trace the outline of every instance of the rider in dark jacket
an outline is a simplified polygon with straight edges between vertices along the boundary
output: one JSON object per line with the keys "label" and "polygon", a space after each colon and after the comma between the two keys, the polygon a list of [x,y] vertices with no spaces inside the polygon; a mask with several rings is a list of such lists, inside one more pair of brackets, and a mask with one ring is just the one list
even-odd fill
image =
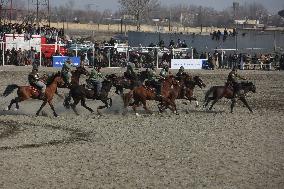
{"label": "rider in dark jacket", "polygon": [[227,85],[231,85],[233,88],[233,98],[235,98],[239,91],[241,87],[239,81],[238,83],[238,79],[245,80],[247,79],[241,76],[237,73],[237,68],[235,67],[234,66],[232,70],[229,74],[227,80]]}
{"label": "rider in dark jacket", "polygon": [[37,66],[33,66],[32,72],[28,75],[28,80],[31,86],[33,86],[40,89],[40,92],[39,99],[43,99],[45,98],[45,94],[46,84],[42,81],[40,79],[38,72],[38,68]]}
{"label": "rider in dark jacket", "polygon": [[184,75],[186,75],[185,70],[183,66],[181,66],[177,74],[176,73],[176,78],[178,81],[182,81],[181,80]]}

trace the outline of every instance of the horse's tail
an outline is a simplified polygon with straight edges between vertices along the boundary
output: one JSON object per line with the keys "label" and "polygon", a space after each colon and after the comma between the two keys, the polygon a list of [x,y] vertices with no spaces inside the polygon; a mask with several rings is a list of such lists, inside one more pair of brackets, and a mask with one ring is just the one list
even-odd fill
{"label": "horse's tail", "polygon": [[124,104],[124,108],[126,108],[130,105],[129,104],[130,101],[133,96],[133,90],[131,90],[131,91],[127,93],[122,95],[123,100]]}
{"label": "horse's tail", "polygon": [[3,94],[4,97],[6,97],[11,94],[14,90],[19,88],[19,86],[15,84],[10,84],[12,85],[8,85],[5,90]]}

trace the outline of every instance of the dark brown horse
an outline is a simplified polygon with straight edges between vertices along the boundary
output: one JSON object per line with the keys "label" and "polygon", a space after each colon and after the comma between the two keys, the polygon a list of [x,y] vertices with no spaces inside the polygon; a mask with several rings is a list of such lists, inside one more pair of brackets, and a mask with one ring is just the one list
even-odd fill
{"label": "dark brown horse", "polygon": [[[126,108],[130,105],[133,109],[136,115],[139,115],[136,110],[136,108],[140,106],[142,104],[144,109],[147,113],[151,113],[151,112],[147,106],[146,101],[149,100],[153,100],[162,102],[165,101],[168,105],[169,103],[169,107],[175,114],[174,104],[173,104],[166,98],[165,97],[169,95],[170,94],[168,94],[172,86],[176,84],[177,82],[174,77],[175,76],[170,75],[162,82],[161,97],[157,97],[156,95],[156,91],[154,89],[147,87],[143,85],[136,87],[128,93],[124,94],[123,98],[124,104],[124,108]],[[130,101],[133,97],[134,102],[130,104]]]}
{"label": "dark brown horse", "polygon": [[[192,100],[196,101],[196,106],[198,106],[198,102],[196,98],[196,97],[193,96],[193,94],[195,86],[199,86],[201,89],[205,87],[207,87],[206,86],[199,76],[192,77],[186,74],[186,75],[183,76],[178,83],[174,85],[174,86],[170,91],[170,93],[166,97],[170,100],[172,104],[175,104],[175,100],[178,99],[185,99],[191,102]],[[165,102],[160,104],[159,105],[159,109],[161,112],[168,108],[169,104],[165,104]],[[175,111],[177,111],[176,108]]]}
{"label": "dark brown horse", "polygon": [[210,101],[213,101],[209,109],[211,111],[215,103],[219,102],[217,101],[224,97],[228,99],[231,99],[232,103],[231,104],[231,113],[233,113],[233,109],[235,105],[237,100],[238,99],[242,101],[246,107],[251,111],[249,112],[253,112],[249,105],[248,104],[245,97],[247,93],[251,91],[251,92],[255,93],[256,92],[256,88],[254,84],[251,82],[241,82],[240,85],[241,86],[240,93],[237,97],[237,99],[233,97],[233,89],[230,85],[220,86],[214,86],[209,89],[206,93],[205,96],[205,101],[204,108],[206,108]]}
{"label": "dark brown horse", "polygon": [[[16,105],[16,110],[20,109],[19,108],[19,102],[21,102],[31,98],[34,99],[39,99],[40,91],[34,87],[30,86],[19,86],[15,84],[13,84],[7,86],[3,94],[4,98],[5,97],[9,95],[16,89],[18,89],[17,93],[18,95],[16,98],[12,99],[9,105],[6,110],[10,110],[13,104],[15,103]],[[54,116],[56,117],[58,116],[56,112],[52,103],[53,97],[56,91],[58,86],[63,86],[64,82],[62,78],[60,73],[59,73],[55,75],[54,76],[51,83],[46,87],[45,94],[45,98],[40,108],[37,112],[36,115],[38,116],[43,107],[48,103],[53,111]]]}
{"label": "dark brown horse", "polygon": [[[81,101],[81,105],[88,110],[93,113],[94,112],[92,108],[88,107],[86,104],[86,99],[90,99],[94,100],[95,93],[95,89],[88,89],[84,86],[86,85],[77,85],[71,87],[69,94],[73,99],[74,103],[72,104],[70,104],[71,98],[66,97],[64,101],[64,106],[68,109],[71,105],[71,107],[76,114],[79,115],[76,109],[76,105]],[[100,100],[106,105],[102,106],[99,106],[97,109],[97,113],[101,115],[101,114],[99,111],[99,109],[108,108],[112,106],[112,99],[108,97],[108,94],[112,86],[112,82],[109,80],[107,79],[102,82],[102,87],[100,96],[95,100]]]}

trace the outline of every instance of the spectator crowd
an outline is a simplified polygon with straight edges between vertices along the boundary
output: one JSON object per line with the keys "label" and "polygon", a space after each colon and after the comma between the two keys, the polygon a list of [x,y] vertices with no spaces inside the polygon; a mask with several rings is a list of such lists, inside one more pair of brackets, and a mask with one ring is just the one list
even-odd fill
{"label": "spectator crowd", "polygon": [[14,34],[12,35],[19,34],[24,34],[25,41],[26,40],[28,40],[32,38],[32,35],[38,35],[45,36],[47,40],[47,43],[53,43],[56,41],[56,37],[63,38],[64,36],[64,30],[62,29],[57,29],[53,27],[44,26],[40,27],[37,27],[36,24],[32,25],[33,24],[27,24],[11,23],[7,23],[9,24],[4,24],[0,26],[0,40],[3,40],[5,34]]}
{"label": "spectator crowd", "polygon": [[[92,66],[101,66],[105,67],[109,66],[116,67],[126,66],[128,62],[134,63],[137,68],[142,67],[149,67],[156,64],[157,58],[158,57],[159,66],[167,65],[170,66],[171,60],[172,58],[179,59],[208,59],[207,64],[202,67],[205,69],[218,69],[231,68],[237,66],[242,69],[265,69],[269,70],[273,67],[276,69],[284,69],[284,54],[266,53],[238,53],[230,51],[228,52],[215,50],[214,52],[198,52],[197,49],[188,49],[185,40],[178,39],[177,41],[171,40],[167,46],[163,40],[160,40],[156,46],[154,43],[150,43],[146,52],[138,48],[134,49],[129,48],[129,53],[119,52],[111,46],[114,46],[115,40],[111,39],[110,41],[105,41],[101,43],[94,43],[94,53],[92,48],[85,50],[80,50],[76,53],[84,64]],[[21,66],[26,65],[39,64],[40,54],[32,47],[28,50],[22,50],[20,47],[17,51],[15,48],[8,50],[4,51],[5,65],[14,65]],[[30,26],[24,27],[15,24],[11,24],[5,29],[1,28],[1,35],[6,32],[11,33],[11,27],[14,33],[20,33],[39,34],[43,32],[42,34],[52,36],[62,34],[58,30],[50,28],[42,28],[38,30],[31,29]],[[58,50],[51,55],[53,56],[75,56],[76,51],[68,49],[65,54],[61,54]],[[47,57],[42,53],[41,58],[42,66],[52,66],[52,59]],[[2,57],[3,50],[1,50],[0,61],[2,65]],[[218,31],[215,35],[216,40],[220,40],[218,37]],[[177,50],[179,48],[187,49],[181,51]],[[167,47],[167,51],[162,51]]]}

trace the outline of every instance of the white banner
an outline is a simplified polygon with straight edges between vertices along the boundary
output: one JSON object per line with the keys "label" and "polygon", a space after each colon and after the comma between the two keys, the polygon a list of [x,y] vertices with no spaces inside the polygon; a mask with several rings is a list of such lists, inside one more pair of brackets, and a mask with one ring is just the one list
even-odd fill
{"label": "white banner", "polygon": [[178,69],[182,66],[186,69],[202,69],[202,65],[205,60],[206,62],[206,59],[172,59],[171,62],[171,69]]}
{"label": "white banner", "polygon": [[25,34],[5,34],[6,50],[9,49],[11,50],[14,47],[17,51],[20,47],[23,50],[30,50],[32,46],[35,50],[40,51],[41,45],[41,36],[39,35],[32,35],[30,40],[25,40],[24,35]]}

